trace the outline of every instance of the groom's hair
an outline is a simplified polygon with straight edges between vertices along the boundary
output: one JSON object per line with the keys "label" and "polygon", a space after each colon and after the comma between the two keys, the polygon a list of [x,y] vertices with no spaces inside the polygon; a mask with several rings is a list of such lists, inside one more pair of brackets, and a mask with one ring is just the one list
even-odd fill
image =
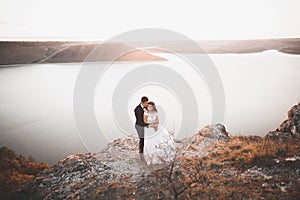
{"label": "groom's hair", "polygon": [[144,95],[141,99],[141,103],[147,102],[148,100],[149,99],[145,96]]}

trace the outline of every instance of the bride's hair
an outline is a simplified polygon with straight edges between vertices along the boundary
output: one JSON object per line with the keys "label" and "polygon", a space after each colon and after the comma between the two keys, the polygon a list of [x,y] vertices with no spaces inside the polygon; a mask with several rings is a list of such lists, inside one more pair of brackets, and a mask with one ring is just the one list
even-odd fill
{"label": "bride's hair", "polygon": [[158,112],[158,111],[154,102],[150,101],[152,102],[147,102],[149,103],[147,104],[152,106],[154,111],[157,112]]}

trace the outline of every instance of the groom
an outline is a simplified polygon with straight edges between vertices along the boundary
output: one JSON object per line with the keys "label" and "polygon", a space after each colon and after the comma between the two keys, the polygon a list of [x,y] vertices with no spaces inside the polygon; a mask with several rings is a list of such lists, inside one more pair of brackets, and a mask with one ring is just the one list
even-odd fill
{"label": "groom", "polygon": [[139,153],[143,153],[144,147],[144,127],[150,125],[144,122],[144,111],[147,110],[148,102],[148,98],[145,96],[144,95],[141,99],[141,102],[134,110],[135,115],[136,119],[135,127],[137,131],[138,135],[140,139],[139,146]]}

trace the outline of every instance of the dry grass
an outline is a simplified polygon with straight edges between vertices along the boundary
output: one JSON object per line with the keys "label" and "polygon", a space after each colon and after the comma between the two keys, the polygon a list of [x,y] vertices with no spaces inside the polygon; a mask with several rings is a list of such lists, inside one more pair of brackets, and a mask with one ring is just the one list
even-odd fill
{"label": "dry grass", "polygon": [[[110,182],[110,183],[101,187],[97,188],[97,190],[89,196],[89,199],[116,199],[114,198],[121,199],[134,199],[133,196],[135,195],[136,189],[136,185],[132,183],[112,182]],[[115,195],[118,193],[120,195]]]}
{"label": "dry grass", "polygon": [[8,198],[8,196],[14,193],[16,189],[29,182],[42,170],[50,168],[50,165],[43,163],[35,163],[30,155],[27,161],[23,156],[17,154],[12,150],[6,147],[2,147],[0,150],[0,197],[4,198]]}
{"label": "dry grass", "polygon": [[[254,199],[258,199],[262,197],[266,199],[283,199],[293,197],[299,197],[299,180],[290,177],[282,171],[281,177],[274,177],[270,179],[241,175],[248,169],[256,165],[260,165],[266,169],[272,169],[275,162],[274,158],[284,160],[285,158],[300,154],[300,140],[293,140],[283,143],[278,142],[257,137],[247,137],[239,136],[233,138],[228,142],[220,141],[208,156],[204,157],[178,158],[177,162],[171,163],[168,167],[156,171],[149,177],[151,184],[146,188],[154,193],[160,194],[161,199]],[[293,185],[287,192],[283,192],[279,186],[283,182]],[[294,165],[297,163],[290,163],[292,171],[298,169]],[[278,167],[284,167],[279,170],[287,170],[285,164]],[[160,199],[155,196],[147,196],[151,199]],[[268,187],[263,187],[263,183],[267,183]]]}
{"label": "dry grass", "polygon": [[284,157],[288,157],[296,155],[300,155],[300,140],[292,140],[285,142],[278,142],[273,140],[269,140],[257,137],[236,136],[232,138],[229,142],[219,142],[216,147],[208,156],[204,158],[205,162],[208,166],[215,165],[233,164],[236,167],[245,167],[255,164],[261,160],[261,159],[266,160],[266,158],[270,159]]}

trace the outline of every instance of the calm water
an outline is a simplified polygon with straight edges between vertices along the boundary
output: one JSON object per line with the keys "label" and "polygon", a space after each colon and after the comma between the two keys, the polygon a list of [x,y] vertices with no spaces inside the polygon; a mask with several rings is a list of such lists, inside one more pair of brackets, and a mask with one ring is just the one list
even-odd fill
{"label": "calm water", "polygon": [[[114,63],[107,70],[104,75],[98,78],[94,98],[94,111],[96,119],[102,134],[79,133],[74,118],[73,101],[74,87],[83,64],[40,64],[15,66],[6,66],[0,69],[0,145],[7,146],[26,156],[31,155],[37,160],[54,163],[59,159],[72,153],[82,153],[88,150],[94,151],[101,150],[107,142],[127,134],[135,133],[133,127],[134,119],[133,110],[142,95],[146,95],[158,104],[161,116],[161,121],[166,128],[177,133],[182,125],[183,121],[182,117],[184,100],[176,95],[172,87],[164,84],[148,83],[149,75],[168,79],[172,76],[159,71],[153,74],[146,73],[142,75],[142,82],[133,89],[126,89],[120,80],[130,77],[128,73],[145,65],[166,66],[176,71],[183,78],[195,95],[196,105],[194,111],[190,116],[198,116],[196,127],[184,130],[186,136],[193,134],[206,124],[210,124],[213,116],[210,92],[203,78],[195,73],[189,64],[175,56],[167,54],[160,54],[171,61],[165,62],[132,62]],[[263,135],[279,126],[282,121],[287,118],[287,112],[292,105],[300,101],[300,56],[283,54],[271,50],[263,53],[243,54],[209,55],[220,75],[223,84],[226,99],[225,104],[225,117],[223,122],[231,134],[251,135],[249,134]],[[129,91],[131,93],[115,96],[117,90]],[[117,107],[113,102],[121,102]],[[118,101],[113,100],[118,97]]]}

